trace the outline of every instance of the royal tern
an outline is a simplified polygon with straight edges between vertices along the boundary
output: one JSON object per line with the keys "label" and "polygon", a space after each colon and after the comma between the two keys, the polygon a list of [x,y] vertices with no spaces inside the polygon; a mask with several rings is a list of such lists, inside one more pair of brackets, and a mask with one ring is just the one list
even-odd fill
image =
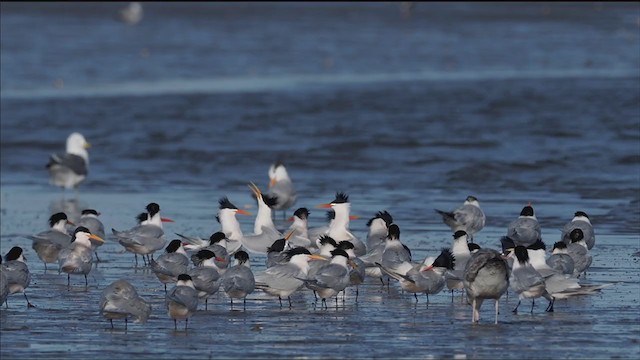
{"label": "royal tern", "polygon": [[387,271],[393,272],[399,274],[405,275],[408,271],[412,269],[414,265],[411,261],[411,253],[408,247],[400,242],[400,230],[398,224],[391,224],[389,227],[389,232],[386,240],[385,245],[379,265]]}
{"label": "royal tern", "polygon": [[359,258],[355,255],[353,242],[346,241],[342,241],[338,244],[338,248],[344,250],[348,254],[349,258],[349,273],[350,279],[349,286],[356,286],[356,302],[359,294],[359,285],[364,282],[366,275],[366,267],[364,262]]}
{"label": "royal tern", "polygon": [[384,284],[383,276],[380,268],[374,264],[382,262],[382,254],[384,250],[388,233],[388,227],[394,222],[392,217],[386,210],[379,212],[367,222],[368,229],[367,240],[367,253],[359,258],[365,263],[365,271],[367,276],[380,278]]}
{"label": "royal tern", "polygon": [[290,295],[297,290],[303,285],[303,281],[298,279],[306,279],[309,268],[309,259],[325,259],[316,255],[312,255],[307,248],[298,247],[287,251],[287,256],[288,262],[284,264],[278,264],[271,267],[260,273],[255,276],[256,287],[273,296],[277,296],[282,307],[282,297],[287,297],[289,301],[289,307],[291,307],[291,302]]}
{"label": "royal tern", "polygon": [[91,146],[80,133],[74,132],[67,137],[66,144],[66,152],[63,154],[52,154],[46,166],[48,170],[51,184],[68,189],[76,188],[86,177],[88,173],[89,160],[89,156],[86,149]]}
{"label": "royal tern", "polygon": [[[99,217],[100,213],[93,209],[83,209],[80,218],[77,223],[77,226],[83,226],[89,229],[91,233],[105,240],[105,232],[103,223],[99,220],[98,215]],[[98,257],[97,248],[103,245],[103,242],[97,241],[93,239],[90,239],[97,261],[100,261]]]}
{"label": "royal tern", "polygon": [[250,266],[249,257],[248,253],[244,251],[239,251],[233,256],[236,260],[236,264],[228,269],[222,277],[221,281],[221,285],[231,302],[231,309],[233,309],[233,299],[243,299],[243,306],[246,306],[246,296],[254,291],[255,287],[255,278]]}
{"label": "royal tern", "polygon": [[273,242],[271,246],[267,250],[266,267],[268,268],[277,264],[285,263],[287,261],[286,258],[285,247],[286,249],[286,241],[283,237]]}
{"label": "royal tern", "polygon": [[[145,256],[149,257],[149,261],[154,252],[161,249],[165,246],[164,232],[162,222],[173,222],[173,220],[160,217],[160,206],[156,203],[149,203],[146,208],[147,212],[147,219],[140,222],[140,224],[128,230],[118,231],[112,228],[112,233],[117,237],[120,244],[128,251],[135,254],[136,267],[138,265],[137,256],[138,254],[142,255],[145,266],[148,262]],[[141,215],[138,216],[138,220],[142,220]]]}
{"label": "royal tern", "polygon": [[366,254],[366,248],[365,244],[349,231],[350,213],[350,209],[351,205],[349,201],[349,196],[339,191],[332,202],[318,205],[318,207],[325,208],[329,208],[333,209],[335,213],[335,217],[330,224],[327,235],[338,241],[351,241],[354,245],[354,251],[357,256],[361,256]]}
{"label": "royal tern", "polygon": [[57,260],[59,251],[71,243],[71,236],[67,233],[66,226],[70,222],[66,214],[61,212],[50,215],[49,222],[50,229],[32,236],[28,236],[26,237],[32,240],[32,247],[45,266],[45,272],[47,269],[47,263],[55,263]]}
{"label": "royal tern", "polygon": [[588,216],[585,212],[581,211],[576,211],[573,219],[563,227],[562,232],[562,241],[569,245],[572,241],[570,235],[573,229],[579,228],[582,231],[584,236],[584,240],[588,250],[592,249],[595,243],[595,237],[593,227]]}
{"label": "royal tern", "polygon": [[165,294],[167,290],[167,283],[175,283],[177,280],[177,276],[187,272],[189,261],[188,255],[184,249],[180,240],[172,240],[165,249],[165,252],[156,259],[151,259],[150,264],[151,269],[160,281],[164,284]]}
{"label": "royal tern", "polygon": [[68,281],[67,285],[70,286],[70,274],[80,274],[84,275],[85,281],[85,286],[88,286],[87,276],[91,270],[93,262],[93,251],[91,248],[91,239],[98,241],[105,241],[96,235],[90,233],[89,229],[80,225],[74,232],[72,237],[72,241],[70,245],[60,251],[58,256],[59,272],[63,272],[67,273]]}
{"label": "royal tern", "polygon": [[584,273],[585,275],[592,262],[592,256],[591,256],[584,238],[584,234],[582,230],[578,228],[574,228],[569,235],[571,243],[567,245],[567,254],[574,260],[574,269],[573,276],[580,277]]}
{"label": "royal tern", "polygon": [[236,214],[249,215],[252,214],[239,208],[229,201],[228,197],[224,197],[219,200],[219,211],[217,217],[220,223],[222,232],[226,235],[225,246],[229,254],[232,255],[240,249],[242,245],[243,233],[239,222],[236,217]]}
{"label": "royal tern", "polygon": [[241,235],[240,240],[243,246],[249,251],[254,253],[265,254],[267,253],[267,248],[276,240],[282,237],[282,234],[276,229],[271,216],[271,209],[269,206],[273,201],[266,196],[263,196],[260,190],[253,183],[249,186],[256,196],[258,204],[258,210],[254,226],[254,233],[250,235]]}
{"label": "royal tern", "polygon": [[[329,262],[332,256],[331,252],[337,248],[337,243],[334,239],[327,235],[324,235],[319,239],[318,252],[315,254],[319,257],[315,260],[322,260],[310,262],[308,266],[307,277],[312,279],[320,268]],[[316,290],[312,287],[310,283],[306,283],[305,286],[313,291],[315,298],[316,296]]]}
{"label": "royal tern", "polygon": [[469,195],[462,205],[456,209],[450,212],[448,212],[436,209],[435,211],[441,215],[444,223],[450,227],[453,232],[460,230],[466,231],[471,242],[473,242],[473,238],[476,233],[483,229],[485,222],[485,216],[476,197]]}
{"label": "royal tern", "polygon": [[446,273],[446,282],[447,288],[451,290],[452,300],[453,302],[453,293],[454,289],[465,289],[464,280],[464,272],[468,262],[472,255],[468,246],[468,236],[465,230],[458,230],[453,235],[453,242],[451,250],[455,259],[455,265],[454,269]]}
{"label": "royal tern", "polygon": [[321,299],[324,306],[326,307],[326,299],[331,297],[336,296],[336,308],[338,303],[337,294],[345,289],[350,284],[350,275],[348,263],[348,255],[343,249],[336,249],[331,251],[331,260],[320,267],[313,275],[308,274],[306,278],[298,278],[303,281],[305,285],[317,292]]}
{"label": "royal tern", "polygon": [[[335,217],[335,211],[332,209],[328,209],[326,213],[326,218],[327,224],[315,227],[308,228],[308,237],[311,242],[310,247],[313,248],[317,248],[319,238],[323,235],[327,235],[331,226],[334,221]],[[350,215],[349,220],[359,219],[361,217],[354,215]],[[386,231],[384,235],[386,238]]]}
{"label": "royal tern", "polygon": [[574,261],[568,253],[567,248],[567,244],[561,241],[554,243],[552,255],[547,258],[546,261],[547,265],[553,269],[563,274],[572,275],[574,270]]}
{"label": "royal tern", "polygon": [[545,311],[549,312],[553,312],[553,307],[555,299],[547,290],[544,278],[529,262],[529,254],[527,249],[523,246],[515,246],[514,252],[509,256],[515,256],[509,281],[510,286],[519,296],[519,301],[512,313],[516,313],[522,299],[528,298],[532,299],[531,313],[533,313],[535,302],[535,298],[543,297],[550,302]]}
{"label": "royal tern", "polygon": [[296,203],[297,197],[296,191],[285,167],[282,162],[278,161],[270,166],[268,173],[270,182],[269,183],[269,195],[276,198],[277,202],[273,206],[273,210],[282,210],[283,214]]}
{"label": "royal tern", "polygon": [[293,232],[291,238],[288,240],[291,247],[301,246],[308,248],[310,247],[312,242],[309,237],[308,230],[308,221],[309,213],[308,209],[303,207],[304,208],[299,208],[294,212],[293,216],[288,219],[294,223],[287,229],[286,233]]}
{"label": "royal tern", "polygon": [[480,316],[479,310],[484,299],[495,299],[495,324],[499,323],[498,322],[499,298],[507,291],[509,284],[510,270],[506,262],[498,251],[491,249],[480,249],[470,257],[466,265],[463,276],[464,288],[467,294],[467,298],[472,306],[472,323],[479,322]]}
{"label": "royal tern", "polygon": [[205,300],[205,311],[208,307],[208,297],[218,292],[220,284],[221,276],[219,269],[215,263],[216,259],[221,260],[217,256],[217,254],[210,250],[202,249],[192,256],[197,258],[198,266],[185,273],[191,276],[195,288],[198,292],[198,297]]}
{"label": "royal tern", "polygon": [[198,292],[195,288],[191,276],[187,274],[179,274],[175,287],[165,296],[165,302],[168,312],[169,317],[174,320],[174,329],[177,330],[177,320],[185,320],[185,331],[188,326],[188,319],[197,311],[198,301]]}
{"label": "royal tern", "polygon": [[9,294],[9,286],[7,276],[6,276],[4,271],[4,267],[2,267],[2,256],[0,256],[0,306],[1,306],[5,303],[7,298]]}
{"label": "royal tern", "polygon": [[533,207],[531,205],[527,205],[522,210],[518,218],[514,220],[508,225],[507,233],[506,237],[513,241],[516,246],[521,245],[526,247],[541,239],[541,227],[535,215]]}
{"label": "royal tern", "polygon": [[120,319],[124,318],[126,331],[129,317],[134,317],[136,322],[145,324],[151,312],[151,305],[139,296],[134,286],[125,280],[121,279],[112,283],[102,291],[100,302],[100,314],[110,321],[113,330],[113,319]]}
{"label": "royal tern", "polygon": [[[214,265],[216,266],[216,270],[222,274],[229,265],[230,257],[225,246],[220,244],[226,244],[226,235],[222,232],[216,232],[211,235],[207,241],[199,238],[192,238],[176,233],[180,237],[189,243],[183,245],[185,249],[194,250],[209,250],[216,254],[214,261]],[[192,254],[191,259],[194,265],[198,266],[201,259],[197,254]]]}
{"label": "royal tern", "polygon": [[29,270],[26,263],[26,259],[23,255],[23,249],[17,246],[10,249],[10,251],[5,256],[4,260],[0,266],[3,274],[6,278],[6,283],[8,287],[8,294],[18,293],[22,292],[27,302],[27,308],[35,307],[29,301],[25,291],[28,286],[29,286],[31,278]]}

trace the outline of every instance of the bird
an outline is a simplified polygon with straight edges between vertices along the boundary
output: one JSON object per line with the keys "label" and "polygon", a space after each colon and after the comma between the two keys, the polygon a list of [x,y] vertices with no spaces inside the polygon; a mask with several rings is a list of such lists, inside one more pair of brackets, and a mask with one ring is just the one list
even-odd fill
{"label": "bird", "polygon": [[[334,239],[327,235],[323,235],[319,240],[318,251],[316,254],[318,256],[317,260],[322,260],[320,261],[314,261],[309,263],[308,268],[307,274],[306,278],[313,278],[318,270],[323,266],[328,263],[332,256],[331,252],[337,248],[337,243]],[[314,296],[317,300],[316,290],[311,283],[305,283],[305,286],[310,289],[313,290]]]}
{"label": "bird", "polygon": [[165,246],[164,233],[162,222],[173,222],[173,220],[168,218],[162,218],[160,215],[160,206],[156,203],[149,203],[146,207],[147,213],[146,217],[142,214],[138,215],[138,220],[141,221],[140,224],[128,230],[118,231],[112,228],[112,232],[116,237],[121,245],[128,251],[135,254],[136,267],[138,265],[137,254],[141,255],[146,266],[148,262],[145,256],[149,257],[149,262],[154,252],[161,249]]}
{"label": "bird", "polygon": [[242,245],[243,233],[239,222],[236,217],[236,214],[247,215],[251,215],[251,213],[239,208],[229,201],[228,197],[219,198],[219,209],[217,217],[220,223],[222,232],[226,235],[225,246],[229,254],[232,255],[240,249]]}
{"label": "bird", "polygon": [[454,233],[459,230],[463,230],[467,232],[470,241],[472,242],[475,234],[484,228],[486,216],[480,207],[478,200],[475,196],[469,195],[461,206],[450,212],[435,209],[435,211],[441,215],[444,223],[448,225]]}
{"label": "bird", "polygon": [[[332,209],[327,209],[326,216],[327,224],[315,227],[308,228],[308,237],[311,242],[310,247],[313,248],[317,248],[317,242],[322,235],[327,235],[330,228],[335,218],[335,211]],[[349,220],[355,220],[361,218],[356,215],[349,215]],[[384,235],[386,238],[386,231]],[[324,207],[323,205],[319,207]]]}
{"label": "bird", "polygon": [[[226,236],[223,232],[219,231],[211,235],[207,241],[199,238],[192,238],[176,233],[179,237],[188,242],[187,244],[183,243],[184,249],[195,250],[209,250],[216,254],[213,261],[217,271],[221,274],[229,267],[230,257],[225,246],[221,245],[226,243]],[[195,254],[191,255],[192,263],[196,266],[200,265],[202,259]]]}
{"label": "bird", "polygon": [[221,286],[226,294],[230,298],[231,304],[231,309],[233,309],[233,299],[243,299],[243,306],[246,307],[246,297],[254,291],[255,287],[255,277],[251,269],[248,252],[243,251],[239,251],[234,254],[236,264],[228,269],[222,277],[221,282]]}
{"label": "bird", "polygon": [[349,268],[349,273],[350,279],[349,286],[356,286],[356,296],[355,301],[357,302],[358,297],[359,293],[359,285],[363,283],[366,276],[366,267],[364,262],[359,258],[355,255],[353,242],[346,241],[342,241],[338,243],[338,248],[344,250],[348,254],[350,262],[348,262]]}
{"label": "bird", "polygon": [[66,152],[63,154],[52,154],[46,166],[48,170],[50,179],[50,184],[65,189],[76,189],[81,182],[83,182],[88,174],[89,156],[87,149],[91,146],[86,140],[84,136],[78,132],[74,132],[67,137],[66,144]]}
{"label": "bird", "polygon": [[391,224],[389,227],[389,232],[385,244],[380,263],[378,264],[385,273],[385,271],[405,275],[413,266],[410,249],[400,241],[400,230],[398,224]]}
{"label": "bird", "polygon": [[323,265],[312,275],[308,274],[306,278],[298,278],[304,282],[306,286],[316,291],[326,309],[326,303],[326,299],[331,297],[336,296],[336,308],[338,304],[337,294],[345,289],[350,284],[350,274],[348,264],[349,255],[343,249],[335,249],[331,251],[331,260]]}
{"label": "bird", "polygon": [[177,330],[177,320],[185,320],[185,331],[187,330],[188,324],[188,319],[197,311],[198,299],[198,292],[195,288],[191,276],[187,274],[179,274],[177,280],[176,285],[165,297],[165,303],[169,317],[174,320],[174,329]]}
{"label": "bird", "polygon": [[255,184],[251,183],[250,186],[256,197],[258,204],[258,210],[255,221],[253,234],[247,235],[242,234],[240,238],[243,247],[247,250],[254,253],[263,254],[267,254],[267,248],[277,239],[282,238],[282,234],[277,230],[271,218],[271,209],[269,204],[273,204],[273,200],[267,196],[263,195],[259,189]]}
{"label": "bird", "polygon": [[572,275],[574,270],[574,261],[568,253],[567,248],[567,244],[562,241],[554,243],[552,255],[545,259],[547,265],[556,271],[565,274]]}
{"label": "bird", "polygon": [[57,262],[59,251],[71,243],[72,237],[67,233],[66,226],[73,223],[69,221],[67,215],[63,212],[59,212],[49,216],[49,223],[50,229],[39,233],[35,235],[26,237],[32,240],[32,249],[35,250],[39,258],[44,264],[46,273],[47,267],[47,263],[53,263]]}
{"label": "bird", "polygon": [[507,234],[506,236],[513,241],[516,246],[521,245],[526,247],[534,243],[541,238],[541,227],[535,215],[533,207],[529,204],[523,208],[518,218],[514,220],[508,225]]}
{"label": "bird", "polygon": [[563,227],[562,232],[562,241],[566,243],[566,244],[570,244],[571,242],[570,234],[573,229],[579,228],[583,233],[584,239],[588,250],[591,250],[595,244],[595,236],[594,232],[593,227],[588,216],[585,212],[581,211],[576,211],[573,219]]}
{"label": "bird", "polygon": [[60,251],[58,255],[59,271],[67,273],[68,281],[67,286],[70,286],[70,274],[83,274],[85,279],[85,286],[88,286],[87,276],[91,270],[93,262],[93,252],[90,239],[93,239],[99,241],[105,241],[96,235],[90,233],[89,229],[80,225],[73,233],[71,244]]}
{"label": "bird", "polygon": [[453,302],[453,291],[456,289],[465,289],[464,280],[464,272],[468,262],[472,255],[468,246],[468,236],[465,230],[458,230],[453,235],[454,238],[451,250],[455,259],[455,265],[454,269],[446,273],[446,282],[447,288],[451,290],[452,300]]}
{"label": "bird", "polygon": [[205,311],[208,307],[208,297],[218,292],[220,284],[221,276],[219,269],[215,263],[216,262],[217,254],[210,250],[204,249],[193,255],[193,256],[198,258],[196,267],[186,272],[192,279],[195,288],[198,292],[198,299],[205,299]]}
{"label": "bird", "polygon": [[510,286],[519,296],[519,301],[512,313],[516,313],[522,299],[528,298],[532,299],[531,313],[533,313],[535,303],[535,299],[542,296],[550,302],[545,311],[550,312],[554,312],[553,307],[555,299],[547,290],[544,277],[529,263],[529,254],[527,250],[524,246],[518,245],[510,255],[515,257],[509,279]]}
{"label": "bird", "polygon": [[8,289],[8,292],[5,297],[3,302],[7,301],[6,297],[11,294],[22,292],[27,302],[27,308],[36,307],[30,303],[26,294],[26,288],[30,285],[31,276],[21,247],[16,246],[11,248],[9,252],[5,255],[4,260],[0,266],[2,274],[5,276]]}
{"label": "bird", "polygon": [[102,291],[100,301],[100,314],[110,321],[113,330],[113,319],[125,319],[125,328],[127,330],[128,318],[132,317],[135,318],[135,322],[142,323],[146,322],[150,315],[152,308],[149,303],[139,296],[134,286],[124,279],[120,279],[113,282]]}
{"label": "bird", "polygon": [[281,238],[273,242],[271,246],[267,250],[267,255],[265,263],[267,268],[280,263],[286,263],[287,261],[285,252],[288,248],[285,238]]}
{"label": "bird", "polygon": [[580,277],[583,273],[586,274],[586,271],[590,266],[592,262],[592,257],[589,251],[585,240],[583,231],[579,228],[574,228],[569,235],[571,243],[567,245],[567,254],[574,260],[574,269],[573,276]]}
{"label": "bird", "polygon": [[484,248],[474,253],[468,261],[464,270],[463,278],[464,288],[469,302],[472,306],[472,323],[477,323],[480,319],[480,315],[479,311],[483,301],[486,299],[495,299],[495,324],[498,324],[499,299],[507,290],[509,286],[510,268],[505,260],[498,251],[492,249]]}
{"label": "bird", "polygon": [[180,240],[174,239],[169,243],[165,249],[165,252],[156,259],[151,259],[150,264],[150,268],[160,281],[164,284],[165,294],[167,290],[167,283],[175,283],[177,280],[177,276],[187,272],[189,261],[188,255],[184,249]]}
{"label": "bird", "polygon": [[0,256],[0,306],[5,303],[9,294],[9,286],[7,277],[5,274],[4,268],[2,266],[2,256]]}
{"label": "bird", "polygon": [[[89,229],[92,234],[94,234],[103,239],[105,239],[105,232],[103,223],[99,220],[98,215],[99,217],[100,213],[93,209],[83,209],[80,218],[77,223],[77,226],[83,226]],[[100,261],[98,257],[97,248],[103,245],[103,242],[97,241],[93,239],[90,239],[97,261]]]}
{"label": "bird", "polygon": [[120,10],[119,14],[122,21],[129,25],[135,25],[141,21],[143,17],[143,9],[142,5],[138,2],[130,2],[126,7]]}
{"label": "bird", "polygon": [[290,245],[293,247],[298,246],[309,248],[311,245],[311,241],[309,237],[308,230],[308,218],[310,214],[309,210],[304,207],[297,209],[289,219],[291,221],[293,221],[292,225],[287,229],[286,233],[293,232],[291,238],[288,240]]}
{"label": "bird", "polygon": [[275,163],[271,164],[268,172],[269,178],[269,195],[276,198],[276,202],[273,207],[274,210],[282,210],[284,215],[286,214],[286,210],[295,205],[297,198],[297,193],[285,166],[281,161],[276,161]]}
{"label": "bird", "polygon": [[282,297],[287,297],[289,301],[289,307],[291,307],[291,302],[290,295],[304,285],[302,279],[306,279],[309,268],[309,260],[314,259],[326,260],[324,258],[316,255],[311,255],[308,249],[302,247],[298,247],[287,251],[287,263],[281,264],[277,264],[255,275],[256,288],[260,289],[272,296],[278,296],[281,308],[282,306]]}
{"label": "bird", "polygon": [[380,267],[374,264],[382,262],[381,261],[388,233],[388,227],[394,222],[392,217],[386,210],[377,212],[373,218],[369,219],[367,223],[368,229],[366,243],[367,253],[359,258],[365,263],[365,268],[366,276],[380,278],[384,285],[383,276]]}
{"label": "bird", "polygon": [[334,210],[335,216],[328,229],[327,235],[338,241],[351,241],[354,245],[354,251],[357,256],[361,256],[366,254],[366,245],[354,235],[350,231],[349,227],[350,217],[350,208],[351,206],[348,195],[343,192],[337,192],[335,198],[332,202],[318,205],[321,208],[330,208]]}

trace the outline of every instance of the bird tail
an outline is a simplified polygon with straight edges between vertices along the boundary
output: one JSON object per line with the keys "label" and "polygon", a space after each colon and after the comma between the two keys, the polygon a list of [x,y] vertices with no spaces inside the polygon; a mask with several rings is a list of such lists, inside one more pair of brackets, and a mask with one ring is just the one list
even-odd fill
{"label": "bird tail", "polygon": [[406,276],[395,272],[385,267],[381,264],[377,262],[375,264],[380,268],[382,272],[395,279],[399,281],[403,281],[404,280],[409,281],[414,284],[414,281]]}

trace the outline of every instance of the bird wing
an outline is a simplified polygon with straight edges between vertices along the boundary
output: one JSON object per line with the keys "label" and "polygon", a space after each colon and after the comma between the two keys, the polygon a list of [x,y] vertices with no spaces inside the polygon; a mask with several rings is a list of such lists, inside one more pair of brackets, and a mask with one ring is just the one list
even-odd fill
{"label": "bird wing", "polygon": [[87,164],[83,158],[77,155],[67,153],[63,154],[52,154],[46,167],[49,168],[58,166],[67,168],[71,170],[75,173],[79,175],[87,175],[88,171]]}
{"label": "bird wing", "polygon": [[198,301],[198,295],[196,290],[188,286],[175,286],[166,296],[166,300],[175,302],[186,307],[191,311],[195,311],[197,309]]}

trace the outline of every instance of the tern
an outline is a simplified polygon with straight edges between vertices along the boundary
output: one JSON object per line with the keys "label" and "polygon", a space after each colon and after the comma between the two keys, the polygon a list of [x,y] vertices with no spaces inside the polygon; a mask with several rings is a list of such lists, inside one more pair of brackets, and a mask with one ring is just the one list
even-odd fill
{"label": "tern", "polygon": [[529,253],[525,247],[520,245],[515,247],[514,251],[510,255],[516,258],[512,265],[512,269],[509,281],[510,286],[519,296],[519,301],[512,313],[516,313],[522,299],[528,298],[532,299],[531,313],[533,313],[535,303],[535,299],[542,296],[550,302],[545,311],[550,312],[554,312],[553,307],[555,299],[547,290],[544,278],[529,262]]}
{"label": "tern", "polygon": [[382,262],[382,254],[384,250],[388,233],[388,228],[393,222],[392,216],[386,211],[380,211],[372,218],[367,223],[368,229],[367,240],[367,253],[359,258],[364,262],[366,267],[365,270],[367,276],[380,278],[384,285],[383,276],[380,267],[374,264]]}
{"label": "tern", "polygon": [[308,248],[311,246],[311,241],[309,237],[308,230],[308,224],[309,210],[303,207],[297,209],[294,214],[288,219],[294,223],[288,228],[286,232],[293,232],[292,236],[289,240],[289,244],[293,247],[300,246]]}
{"label": "tern", "polygon": [[216,259],[220,260],[215,252],[205,249],[203,250],[199,250],[196,254],[192,255],[197,258],[198,266],[188,271],[187,274],[191,276],[195,288],[198,292],[198,297],[205,300],[205,311],[208,307],[208,297],[218,292],[221,279],[221,274],[216,264]]}
{"label": "tern", "polygon": [[57,261],[58,255],[61,249],[67,246],[71,243],[71,236],[67,233],[66,226],[68,224],[72,224],[65,213],[59,212],[50,216],[49,221],[50,229],[32,236],[26,236],[33,241],[32,246],[41,261],[43,261],[45,268],[45,272],[47,269],[47,263],[54,263]]}
{"label": "tern", "polygon": [[224,245],[230,255],[238,251],[242,245],[243,233],[239,222],[236,217],[236,214],[249,215],[252,214],[239,208],[229,201],[228,197],[224,197],[219,200],[219,211],[217,217],[221,226],[221,230],[226,236],[225,244]]}
{"label": "tern", "polygon": [[9,286],[7,277],[5,274],[4,267],[2,267],[2,256],[0,256],[0,306],[5,303],[9,294]]}
{"label": "tern", "polygon": [[[187,244],[183,243],[184,248],[191,250],[209,250],[216,254],[214,260],[214,264],[221,275],[229,265],[230,257],[226,248],[226,247],[221,244],[226,244],[226,235],[222,232],[216,232],[211,235],[207,241],[199,238],[192,238],[176,233],[180,237],[187,242]],[[201,258],[194,254],[191,258],[194,265],[198,267]]]}
{"label": "tern", "polygon": [[590,266],[592,262],[592,257],[589,252],[587,244],[586,244],[583,231],[578,228],[574,228],[569,235],[571,242],[567,247],[567,254],[574,260],[574,269],[573,276],[580,277],[583,273],[586,274],[586,271]]}
{"label": "tern", "polygon": [[510,270],[507,263],[498,251],[491,249],[480,249],[470,257],[466,265],[463,276],[463,281],[468,300],[472,306],[472,323],[479,323],[480,315],[479,311],[484,299],[495,299],[495,324],[499,323],[498,322],[499,298],[507,291],[509,284]]}
{"label": "tern", "polygon": [[552,255],[547,258],[546,261],[547,265],[553,269],[563,274],[572,275],[574,270],[574,261],[568,253],[567,248],[567,244],[561,241],[554,243]]}
{"label": "tern", "polygon": [[59,272],[66,272],[68,280],[67,285],[68,287],[70,284],[70,274],[80,274],[84,275],[85,281],[85,286],[88,286],[87,276],[91,270],[93,262],[93,252],[90,239],[104,242],[104,240],[98,236],[90,233],[89,229],[80,225],[74,232],[71,244],[60,251],[58,256]]}
{"label": "tern", "polygon": [[583,232],[584,239],[588,250],[592,249],[595,243],[595,237],[593,227],[588,216],[585,212],[581,211],[576,211],[573,219],[563,227],[562,232],[562,241],[569,245],[572,241],[570,235],[572,231],[577,228]]}
{"label": "tern", "polygon": [[300,278],[298,279],[304,281],[305,285],[317,292],[321,299],[324,306],[326,307],[326,299],[331,297],[336,296],[336,308],[338,303],[337,294],[345,289],[350,284],[350,273],[348,265],[348,260],[349,256],[343,249],[335,249],[331,251],[332,257],[330,261],[325,263],[312,275],[308,273],[307,278]]}
{"label": "tern", "polygon": [[165,293],[167,292],[167,283],[175,283],[177,280],[177,276],[187,272],[189,261],[188,255],[184,249],[180,240],[172,240],[165,249],[165,252],[156,259],[151,259],[150,264],[151,270],[164,285]]}
{"label": "tern", "polygon": [[531,205],[527,205],[522,210],[518,218],[514,220],[508,225],[507,238],[513,241],[516,246],[521,245],[526,247],[541,239],[541,227],[535,215],[533,207]]}
{"label": "tern", "polygon": [[165,302],[168,312],[169,317],[174,320],[174,329],[177,330],[177,320],[185,320],[185,331],[187,330],[188,324],[188,319],[197,311],[198,299],[198,291],[196,290],[191,277],[187,274],[179,274],[175,287],[165,296]]}
{"label": "tern", "polygon": [[350,279],[349,286],[356,286],[356,297],[355,299],[357,303],[359,292],[359,285],[364,282],[366,275],[366,266],[364,262],[359,258],[355,255],[353,242],[346,241],[342,241],[338,244],[338,248],[344,250],[348,254],[350,262],[348,262],[349,268],[349,273]]}
{"label": "tern", "polygon": [[[98,217],[100,213],[93,209],[83,209],[80,218],[76,226],[83,226],[89,229],[92,234],[94,234],[103,239],[105,239],[105,233],[104,226]],[[97,248],[103,245],[103,242],[97,241],[93,239],[90,239],[97,261],[100,261],[98,257]]]}
{"label": "tern", "polygon": [[124,279],[120,279],[112,283],[102,291],[100,302],[100,314],[110,321],[113,330],[113,319],[120,319],[124,318],[126,331],[129,317],[135,317],[135,322],[142,323],[146,322],[151,312],[151,305],[139,296],[134,286]]}
{"label": "tern", "polygon": [[473,242],[473,238],[476,233],[483,229],[485,222],[485,215],[481,208],[477,198],[473,196],[469,195],[461,206],[450,212],[448,212],[436,209],[435,211],[441,215],[444,222],[446,224],[451,228],[453,232],[460,230],[466,231],[471,242]]}
{"label": "tern", "polygon": [[325,208],[329,208],[333,209],[335,213],[335,217],[330,224],[327,235],[338,241],[351,241],[354,245],[354,251],[357,256],[361,256],[366,254],[366,245],[349,231],[350,214],[349,216],[351,206],[348,195],[342,192],[338,192],[332,202],[318,205],[318,207]]}
{"label": "tern", "polygon": [[55,186],[63,187],[65,189],[75,189],[80,183],[84,181],[88,173],[89,157],[87,150],[91,145],[86,140],[82,134],[75,132],[68,136],[66,143],[66,152],[63,154],[52,154],[46,166],[48,170],[51,184]]}
{"label": "tern", "polygon": [[29,270],[26,263],[26,259],[23,254],[23,249],[17,246],[10,249],[10,250],[5,256],[4,260],[0,266],[2,274],[6,279],[6,285],[8,288],[8,292],[5,296],[3,302],[6,302],[6,297],[11,294],[22,292],[27,302],[27,308],[36,307],[30,303],[26,294],[25,289],[29,286],[31,278]]}
{"label": "tern", "polygon": [[221,281],[221,285],[231,302],[231,309],[233,309],[233,299],[243,299],[243,306],[246,307],[246,296],[252,293],[255,288],[255,278],[250,266],[249,257],[248,253],[244,251],[238,251],[234,256],[236,264],[228,269],[222,277]]}
{"label": "tern", "polygon": [[447,288],[451,290],[452,300],[453,302],[453,293],[454,289],[465,289],[464,280],[464,272],[468,262],[472,255],[468,246],[468,236],[465,230],[458,230],[453,235],[452,253],[455,258],[455,266],[453,270],[446,273],[446,282]]}

